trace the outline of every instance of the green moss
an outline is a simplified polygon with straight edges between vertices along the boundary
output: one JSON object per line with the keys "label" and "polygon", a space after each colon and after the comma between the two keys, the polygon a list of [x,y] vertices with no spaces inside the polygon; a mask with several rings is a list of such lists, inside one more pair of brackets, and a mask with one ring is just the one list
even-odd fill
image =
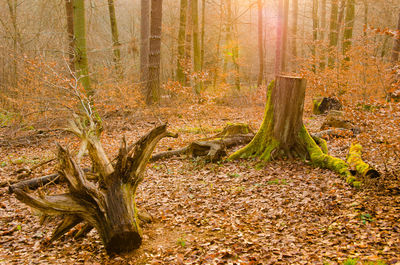
{"label": "green moss", "polygon": [[338,158],[333,157],[323,153],[321,149],[309,134],[306,128],[304,126],[300,129],[299,136],[305,145],[310,156],[311,160],[313,164],[320,167],[329,169],[334,171],[345,177],[351,176],[348,166],[346,162]]}
{"label": "green moss", "polygon": [[312,108],[313,114],[317,115],[321,114],[320,110],[319,109],[320,103],[321,105],[322,100],[318,99],[313,99],[313,110]]}
{"label": "green moss", "polygon": [[240,158],[251,158],[256,157],[262,159],[260,160],[269,161],[271,157],[271,152],[280,145],[273,136],[273,115],[272,92],[274,85],[274,80],[268,85],[267,100],[265,108],[264,118],[261,126],[257,133],[250,143],[246,146],[232,154],[228,159],[232,160]]}
{"label": "green moss", "polygon": [[367,173],[370,169],[372,169],[368,164],[363,161],[361,156],[362,152],[362,146],[359,144],[353,144],[350,146],[349,153],[347,158],[347,162],[351,168],[355,169],[357,173],[361,176],[365,177]]}

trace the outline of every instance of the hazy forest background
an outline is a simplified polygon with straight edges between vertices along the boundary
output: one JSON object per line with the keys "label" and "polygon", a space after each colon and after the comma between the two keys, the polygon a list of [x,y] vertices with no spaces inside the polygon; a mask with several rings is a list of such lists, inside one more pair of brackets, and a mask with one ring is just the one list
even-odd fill
{"label": "hazy forest background", "polygon": [[[2,0],[0,4],[0,146],[1,216],[0,263],[32,263],[191,264],[289,264],[400,264],[399,183],[400,165],[400,0],[98,0]],[[116,157],[122,136],[132,143],[161,123],[169,123],[170,131],[179,133],[179,139],[163,139],[156,148],[157,152],[180,148],[200,139],[210,139],[228,123],[246,123],[256,132],[262,122],[268,91],[267,87],[278,75],[299,76],[307,81],[304,108],[304,124],[311,133],[328,141],[329,153],[344,160],[352,143],[360,143],[364,148],[363,159],[380,173],[380,178],[353,185],[333,172],[289,159],[273,161],[260,167],[258,159],[211,163],[193,157],[188,160],[171,158],[149,163],[146,176],[138,189],[137,202],[153,219],[152,223],[143,225],[143,245],[132,254],[108,257],[98,235],[92,232],[86,238],[73,240],[70,232],[46,247],[41,242],[48,240],[57,222],[53,220],[41,228],[29,209],[7,192],[8,186],[23,180],[51,174],[57,167],[55,141],[68,148],[87,166],[91,163],[72,135],[63,130],[71,118],[83,108],[101,120],[104,132],[101,138],[106,153]],[[335,117],[318,113],[315,102],[325,97],[340,102],[341,106]],[[46,185],[37,191],[39,197],[67,188]],[[329,123],[330,119],[340,119],[339,123]]]}

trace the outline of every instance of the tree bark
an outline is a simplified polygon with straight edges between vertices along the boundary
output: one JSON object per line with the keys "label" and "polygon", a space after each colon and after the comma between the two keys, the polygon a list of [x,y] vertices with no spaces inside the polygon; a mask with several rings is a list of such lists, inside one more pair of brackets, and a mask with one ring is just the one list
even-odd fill
{"label": "tree bark", "polygon": [[74,52],[75,48],[74,47],[74,34],[73,13],[73,0],[65,0],[66,15],[67,23],[67,28],[68,46],[67,51],[69,59],[68,63],[70,70],[71,74],[75,74],[75,65],[74,58],[75,60]]}
{"label": "tree bark", "polygon": [[193,31],[193,61],[195,76],[195,86],[194,91],[196,95],[200,95],[201,89],[202,91],[201,70],[201,55],[199,33],[199,16],[198,7],[199,5],[198,0],[192,0],[192,19],[193,23],[192,27]]}
{"label": "tree bark", "polygon": [[277,25],[276,44],[276,48],[275,65],[274,69],[275,71],[275,75],[279,75],[282,71],[281,64],[282,66],[281,60],[282,62],[282,41],[283,31],[282,31],[284,23],[283,21],[284,13],[284,0],[279,0],[278,5]]}
{"label": "tree bark", "polygon": [[123,77],[121,61],[121,55],[119,38],[118,33],[118,29],[116,17],[115,10],[114,0],[108,0],[108,6],[109,10],[110,22],[112,37],[113,57],[113,63],[114,61],[116,71],[119,78]]}
{"label": "tree bark", "polygon": [[178,37],[178,49],[177,68],[176,73],[177,81],[184,85],[186,81],[185,72],[184,74],[185,60],[185,32],[187,20],[187,11],[188,1],[186,0],[181,0],[180,3],[180,21]]}
{"label": "tree bark", "polygon": [[283,19],[282,38],[282,54],[281,67],[281,71],[285,72],[287,67],[287,55],[288,35],[288,26],[289,16],[288,18],[289,12],[289,0],[284,0],[284,6]]}
{"label": "tree bark", "polygon": [[258,40],[259,60],[259,69],[257,85],[259,87],[261,86],[264,78],[264,49],[263,45],[264,39],[263,34],[264,36],[263,21],[263,5],[262,0],[257,0],[258,10]]}
{"label": "tree bark", "polygon": [[149,52],[148,69],[148,77],[146,103],[150,105],[159,101],[161,91],[160,82],[160,74],[161,52],[161,44],[162,22],[162,0],[151,0],[151,17],[150,36],[150,40],[149,44],[150,46]]}
{"label": "tree bark", "polygon": [[[293,0],[292,3],[292,9],[293,7],[292,16],[292,48],[292,55],[294,60],[298,59],[297,58],[297,36],[298,18],[298,0]],[[295,64],[296,66],[296,63]]]}
{"label": "tree bark", "polygon": [[77,76],[85,90],[88,97],[92,97],[94,95],[94,91],[91,87],[87,54],[86,40],[85,5],[85,0],[73,0],[73,17],[74,35],[75,59],[75,67]]}
{"label": "tree bark", "polygon": [[149,50],[149,44],[150,22],[150,0],[141,0],[141,21],[140,23],[141,27],[140,36],[141,41],[140,46],[140,78],[143,92],[146,96],[145,89],[147,89],[148,77]]}
{"label": "tree bark", "polygon": [[334,55],[337,48],[338,40],[338,0],[331,0],[331,10],[330,19],[329,40],[329,50],[328,67],[333,68],[335,60],[335,55]]}
{"label": "tree bark", "polygon": [[[312,49],[313,61],[315,62],[317,58],[317,54],[316,49],[317,49],[318,33],[319,26],[318,11],[318,0],[313,0],[313,7],[312,11],[313,23],[313,42]],[[315,72],[316,72],[316,65],[314,62],[312,65],[312,71]]]}
{"label": "tree bark", "polygon": [[325,69],[326,59],[326,51],[325,47],[326,43],[325,44],[326,26],[326,0],[322,0],[321,11],[321,16],[320,35],[320,39],[323,46],[323,47],[321,50],[320,63],[319,65],[321,70]]}
{"label": "tree bark", "polygon": [[[189,70],[192,71],[192,64],[193,66],[192,59],[193,55],[192,46],[193,25],[192,14],[192,8],[193,2],[192,0],[188,0],[187,13],[187,17],[186,30],[185,28],[186,33],[186,37],[185,44],[186,42],[185,49],[185,67],[186,65],[188,72]],[[188,74],[186,77],[186,83],[185,81],[186,86],[191,86],[191,78]]]}
{"label": "tree bark", "polygon": [[201,71],[205,70],[204,69],[204,63],[205,45],[204,41],[205,37],[205,19],[206,1],[204,0],[202,0],[202,8],[201,15],[202,19],[201,26]]}
{"label": "tree bark", "polygon": [[[400,37],[398,34],[394,41],[392,53],[391,60],[394,63],[398,62],[399,58],[400,50]],[[399,12],[399,17],[398,22],[397,29],[400,33],[400,14]]]}
{"label": "tree bark", "polygon": [[345,54],[345,59],[349,61],[349,57],[347,56],[346,55],[349,49],[351,48],[352,41],[353,29],[355,17],[355,0],[347,0],[346,10],[345,21],[345,26],[343,36],[343,40],[342,51],[344,56]]}
{"label": "tree bark", "polygon": [[317,166],[330,169],[346,177],[352,177],[347,165],[343,160],[330,156],[323,152],[304,126],[302,120],[306,83],[305,79],[289,76],[277,76],[276,83],[272,82],[268,88],[268,94],[263,123],[253,140],[246,146],[231,155],[228,159],[247,158],[258,158],[263,161],[267,161],[285,156],[291,159],[297,157],[303,159],[310,159],[312,163]]}

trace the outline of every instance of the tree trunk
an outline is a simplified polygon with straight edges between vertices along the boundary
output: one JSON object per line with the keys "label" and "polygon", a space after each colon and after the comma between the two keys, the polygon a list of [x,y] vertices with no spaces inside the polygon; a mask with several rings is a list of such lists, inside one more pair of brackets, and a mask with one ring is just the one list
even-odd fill
{"label": "tree trunk", "polygon": [[75,59],[75,67],[77,76],[85,90],[88,97],[94,96],[94,91],[91,87],[89,73],[88,59],[87,57],[85,19],[85,0],[73,0],[73,17],[74,35]]}
{"label": "tree trunk", "polygon": [[[313,39],[312,52],[313,58],[311,59],[315,62],[317,58],[316,55],[317,55],[316,53],[318,37],[318,31],[319,27],[318,22],[319,22],[318,15],[318,0],[313,0],[313,7],[312,11],[313,23]],[[314,62],[312,65],[312,71],[315,72],[316,72],[316,65]]]}
{"label": "tree trunk", "polygon": [[[400,50],[400,37],[398,34],[394,41],[392,53],[391,60],[394,63],[398,62],[399,58]],[[400,31],[400,14],[399,12],[399,17],[398,21],[397,30]]]}
{"label": "tree trunk", "polygon": [[[240,89],[240,75],[239,56],[239,43],[238,34],[237,23],[237,19],[233,20],[232,14],[232,10],[231,12],[230,17],[231,22],[231,26],[233,30],[234,41],[232,44],[232,62],[235,70],[234,77],[235,84],[235,88],[238,92]],[[235,1],[235,18],[237,15],[237,1]]]}
{"label": "tree trunk", "polygon": [[8,7],[11,20],[13,29],[12,35],[13,49],[13,57],[14,55],[13,61],[12,74],[13,72],[12,83],[15,86],[17,86],[18,80],[18,60],[17,56],[19,39],[20,36],[17,21],[17,10],[18,4],[17,0],[7,0]]}
{"label": "tree trunk", "polygon": [[146,103],[149,105],[159,101],[161,91],[160,84],[160,74],[161,52],[161,44],[162,22],[162,0],[151,0],[151,15],[150,38],[150,44],[148,64],[148,79],[147,88]]}
{"label": "tree trunk", "polygon": [[281,67],[281,71],[285,72],[287,67],[287,55],[288,35],[288,24],[289,16],[288,18],[289,12],[289,0],[284,0],[284,6],[283,19],[282,38],[282,54]]}
{"label": "tree trunk", "polygon": [[258,10],[258,40],[259,60],[259,71],[257,85],[259,87],[261,86],[264,78],[264,49],[263,44],[264,40],[263,33],[264,35],[263,24],[263,5],[262,0],[257,0]]}
{"label": "tree trunk", "polygon": [[[297,58],[297,36],[298,18],[298,0],[293,0],[292,3],[293,8],[292,22],[292,46],[292,55],[294,60],[298,59]],[[296,66],[296,61],[294,61],[294,62]],[[294,69],[297,67],[293,67]]]}
{"label": "tree trunk", "polygon": [[70,70],[71,74],[75,74],[75,65],[74,58],[75,60],[74,53],[74,34],[73,13],[73,0],[65,0],[66,15],[67,23],[67,24],[68,46],[67,51],[69,59],[68,63]]}
{"label": "tree trunk", "polygon": [[205,35],[205,19],[206,1],[204,0],[202,0],[202,9],[201,14],[202,18],[201,27],[201,68],[202,72],[204,68],[204,63],[205,45],[204,41]]}
{"label": "tree trunk", "polygon": [[78,234],[84,233],[95,227],[108,253],[118,253],[130,251],[139,247],[142,241],[142,233],[139,226],[138,213],[135,202],[135,195],[138,185],[142,180],[146,165],[158,141],[164,137],[172,135],[166,131],[166,125],[159,126],[144,136],[132,147],[127,146],[125,139],[122,140],[119,152],[115,164],[111,164],[104,152],[99,140],[99,129],[92,119],[84,119],[90,123],[82,126],[81,120],[77,119],[75,123],[71,123],[71,130],[83,140],[87,141],[90,158],[95,166],[100,181],[99,185],[89,181],[83,170],[73,159],[68,151],[58,145],[58,157],[60,164],[60,173],[68,182],[69,192],[65,194],[51,195],[39,198],[29,194],[20,188],[14,188],[14,192],[19,200],[34,208],[40,210],[43,214],[52,216],[57,215],[62,216],[63,220],[53,233],[49,243],[59,238],[81,222],[86,223]]}
{"label": "tree trunk", "polygon": [[150,0],[141,0],[141,20],[140,24],[141,29],[140,36],[141,41],[140,46],[140,78],[142,86],[143,93],[146,94],[144,89],[147,89],[148,77],[149,50],[149,46],[150,20]]}
{"label": "tree trunk", "polygon": [[345,26],[343,36],[343,42],[342,49],[343,55],[345,55],[346,56],[346,60],[349,60],[349,57],[346,55],[348,51],[351,47],[352,41],[353,29],[355,17],[355,0],[347,0],[346,11],[345,22]]}
{"label": "tree trunk", "polygon": [[187,17],[186,15],[187,13],[187,7],[188,3],[187,0],[181,0],[180,3],[180,21],[178,37],[178,50],[177,67],[176,76],[177,81],[181,83],[183,86],[185,83],[186,79],[184,71],[185,61],[185,33]]}
{"label": "tree trunk", "polygon": [[278,5],[277,25],[276,50],[275,65],[274,69],[275,71],[275,75],[279,75],[282,71],[281,64],[282,66],[281,60],[282,62],[282,38],[283,30],[282,32],[284,21],[283,23],[284,4],[284,0],[279,0]]}
{"label": "tree trunk", "polygon": [[198,0],[192,0],[192,19],[193,23],[192,27],[193,31],[193,61],[195,76],[195,87],[194,91],[196,95],[199,95],[202,89],[202,83],[200,75],[201,75],[201,53],[200,49],[199,30],[199,23]]}
{"label": "tree trunk", "polygon": [[115,9],[114,0],[108,0],[109,14],[110,18],[110,22],[112,37],[113,57],[113,63],[114,61],[116,71],[119,78],[123,77],[121,61],[121,56],[119,39],[118,32],[117,22],[115,13]]}
{"label": "tree trunk", "polygon": [[[193,0],[188,0],[187,13],[187,17],[186,30],[185,28],[186,33],[186,37],[185,44],[186,42],[185,49],[185,66],[187,67],[187,71],[192,71],[192,40],[193,30],[192,9]],[[186,86],[191,86],[191,77],[190,79],[191,72],[190,73],[190,74],[186,76]]]}
{"label": "tree trunk", "polygon": [[337,48],[338,40],[338,0],[331,0],[331,6],[330,23],[330,27],[329,32],[330,30],[329,37],[329,51],[328,66],[332,69],[335,61],[335,53]]}
{"label": "tree trunk", "polygon": [[268,88],[268,94],[263,123],[256,135],[250,143],[230,156],[229,159],[246,158],[259,158],[260,160],[267,161],[284,156],[291,158],[297,157],[303,159],[310,159],[314,165],[333,170],[346,177],[351,177],[348,166],[343,160],[332,157],[324,153],[307,131],[303,124],[302,118],[306,84],[305,80],[301,78],[288,76],[277,76],[276,83],[272,82]]}
{"label": "tree trunk", "polygon": [[320,35],[320,39],[323,46],[320,53],[321,54],[320,59],[320,63],[319,65],[322,70],[325,69],[326,59],[325,45],[326,21],[326,0],[322,0],[321,11],[321,16]]}
{"label": "tree trunk", "polygon": [[216,58],[214,74],[213,79],[213,87],[215,90],[216,86],[219,73],[220,63],[220,58],[221,40],[222,35],[223,17],[223,4],[221,1],[220,5],[219,16],[220,18],[218,32],[217,43]]}

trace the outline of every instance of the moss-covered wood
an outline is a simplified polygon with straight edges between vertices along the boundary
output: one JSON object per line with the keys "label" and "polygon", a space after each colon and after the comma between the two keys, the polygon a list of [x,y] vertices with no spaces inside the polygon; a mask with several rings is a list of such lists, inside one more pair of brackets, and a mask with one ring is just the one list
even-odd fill
{"label": "moss-covered wood", "polygon": [[373,178],[378,178],[380,175],[380,173],[362,160],[362,147],[361,145],[357,143],[358,144],[353,144],[350,146],[349,153],[347,157],[347,163],[348,163],[353,174],[354,175],[356,174],[361,177],[366,178],[364,177]]}
{"label": "moss-covered wood", "polygon": [[348,182],[352,183],[354,179],[351,174],[347,163],[341,159],[333,157],[327,154],[327,150],[326,143],[317,139],[322,149],[310,135],[304,126],[302,120],[306,81],[301,78],[289,76],[277,76],[275,85],[273,82],[268,86],[268,92],[267,101],[265,109],[264,119],[260,128],[256,135],[249,144],[231,155],[228,159],[249,158],[258,158],[263,161],[267,161],[281,157],[308,159],[315,165],[324,168],[330,169],[345,177]]}
{"label": "moss-covered wood", "polygon": [[98,175],[98,184],[91,181],[76,161],[67,150],[58,145],[59,172],[67,181],[69,191],[64,194],[50,195],[39,198],[18,187],[13,190],[19,200],[49,216],[57,215],[62,216],[63,220],[55,230],[49,242],[57,239],[80,223],[86,224],[82,228],[76,236],[84,235],[93,228],[97,230],[103,242],[108,253],[117,253],[129,251],[138,248],[142,241],[142,234],[139,219],[146,220],[137,210],[135,202],[135,196],[136,190],[143,178],[146,165],[158,141],[164,137],[173,135],[167,132],[166,125],[158,126],[131,146],[127,146],[125,139],[122,140],[118,156],[112,164],[103,149],[99,140],[99,129],[92,119],[87,118],[85,123],[81,123],[79,118],[72,123],[71,130],[87,143],[89,154]]}

